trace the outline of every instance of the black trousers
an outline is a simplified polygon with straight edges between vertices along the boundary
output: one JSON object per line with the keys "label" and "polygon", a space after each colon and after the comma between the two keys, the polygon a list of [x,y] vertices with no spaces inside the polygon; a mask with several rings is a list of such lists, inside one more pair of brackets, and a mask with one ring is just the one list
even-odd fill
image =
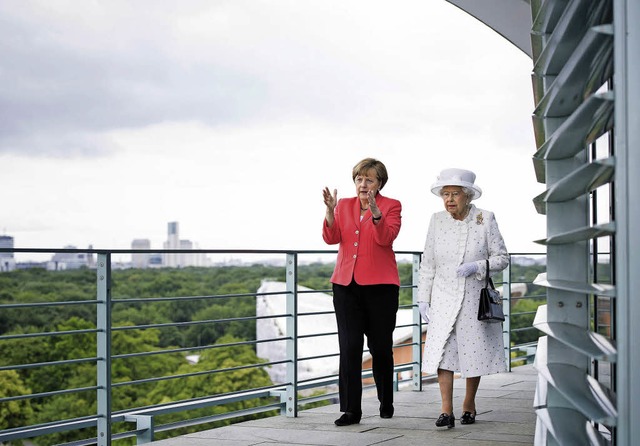
{"label": "black trousers", "polygon": [[399,286],[386,284],[376,285],[359,285],[353,281],[347,286],[333,284],[333,301],[337,322],[340,353],[339,370],[340,411],[361,414],[362,384],[362,365],[364,338],[366,334],[368,347],[372,358],[372,371],[376,386],[378,399],[383,407],[389,407],[393,402],[393,334],[399,302]]}

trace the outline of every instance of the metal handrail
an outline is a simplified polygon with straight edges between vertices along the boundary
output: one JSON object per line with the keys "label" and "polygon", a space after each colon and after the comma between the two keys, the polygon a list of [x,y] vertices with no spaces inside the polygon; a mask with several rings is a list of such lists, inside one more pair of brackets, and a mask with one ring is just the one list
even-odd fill
{"label": "metal handrail", "polygon": [[[90,363],[96,365],[96,385],[79,388],[0,397],[0,404],[21,400],[26,400],[79,392],[95,391],[98,399],[98,412],[94,415],[19,427],[11,427],[0,432],[0,442],[10,441],[89,427],[98,428],[97,437],[73,442],[78,445],[87,444],[108,445],[112,439],[136,437],[139,444],[152,441],[154,433],[195,424],[194,419],[155,426],[153,418],[171,408],[170,412],[214,406],[261,397],[276,398],[276,402],[271,401],[259,407],[240,410],[203,419],[202,423],[244,417],[277,409],[286,416],[296,416],[299,406],[338,398],[331,388],[337,385],[337,374],[300,379],[297,374],[297,364],[304,361],[321,360],[337,356],[339,352],[309,356],[298,355],[297,344],[300,340],[337,335],[334,330],[310,334],[298,334],[296,326],[299,317],[332,314],[332,311],[297,312],[298,294],[327,293],[331,290],[298,290],[297,272],[300,255],[336,254],[336,251],[220,250],[93,250],[65,249],[57,250],[0,248],[0,252],[23,253],[84,253],[97,255],[96,272],[96,299],[87,301],[16,303],[0,304],[0,311],[19,308],[27,311],[32,308],[72,305],[88,305],[94,307],[97,315],[96,328],[35,333],[0,335],[0,342],[22,338],[87,335],[95,335],[98,347],[96,356],[40,363],[2,365],[0,372],[33,368]],[[288,287],[285,292],[227,294],[223,295],[133,298],[111,298],[112,254],[161,253],[243,254],[258,255],[273,254],[284,255]],[[113,389],[148,383],[248,369],[259,369],[284,363],[288,371],[286,381],[263,389],[246,389],[226,394],[193,398],[185,401],[115,410],[111,409],[111,396]],[[285,318],[295,325],[292,332],[275,338],[248,340],[224,344],[190,346],[151,351],[122,353],[111,352],[112,334],[117,332],[175,327],[184,327],[213,323],[259,320]],[[282,360],[165,376],[146,377],[111,383],[111,363],[128,358],[141,358],[155,355],[178,354],[234,346],[265,344],[278,342],[287,343],[288,357]],[[266,316],[254,316],[116,326],[111,321],[112,307],[118,305],[174,302],[241,297],[280,296],[287,301],[285,313]],[[412,309],[413,323],[398,325],[403,328],[412,328],[413,336],[393,348],[408,348],[413,350],[410,361],[395,366],[397,386],[403,383],[410,384],[414,390],[421,390],[423,378],[420,372],[423,327],[415,302],[410,305],[402,305],[401,309]],[[507,328],[505,335],[505,350],[509,357],[522,351],[529,352],[526,356],[510,358],[509,363],[530,359],[536,343],[529,343],[524,346],[510,345],[511,333],[532,328]],[[411,255],[414,265],[419,264],[421,253],[398,251],[397,255]],[[402,284],[400,288],[415,290],[417,269],[412,268],[412,284]],[[300,391],[325,390],[323,395],[300,396]],[[136,428],[123,432],[116,432],[115,426],[127,426],[136,422]],[[506,290],[513,282],[509,272],[502,278]],[[372,377],[372,369],[363,369],[363,379]],[[410,378],[402,378],[402,373],[412,371]],[[509,318],[529,312],[509,313]]]}

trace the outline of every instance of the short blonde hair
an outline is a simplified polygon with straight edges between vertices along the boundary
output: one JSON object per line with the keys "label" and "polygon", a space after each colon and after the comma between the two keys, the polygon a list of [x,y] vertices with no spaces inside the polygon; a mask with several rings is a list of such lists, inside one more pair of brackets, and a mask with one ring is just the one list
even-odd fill
{"label": "short blonde hair", "polygon": [[380,190],[382,189],[388,180],[388,175],[387,170],[384,164],[380,161],[376,159],[372,158],[365,158],[359,162],[353,167],[352,174],[352,179],[354,182],[356,177],[360,175],[366,175],[370,170],[374,170],[377,178],[380,183]]}

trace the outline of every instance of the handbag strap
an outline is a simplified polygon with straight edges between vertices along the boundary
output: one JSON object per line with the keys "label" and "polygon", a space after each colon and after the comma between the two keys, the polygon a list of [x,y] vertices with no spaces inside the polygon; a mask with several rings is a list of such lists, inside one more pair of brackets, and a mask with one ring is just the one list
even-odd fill
{"label": "handbag strap", "polygon": [[486,269],[485,284],[485,288],[488,288],[489,286],[490,285],[492,289],[495,289],[495,287],[491,278],[490,279],[489,270],[489,260],[487,259],[485,260],[486,264]]}

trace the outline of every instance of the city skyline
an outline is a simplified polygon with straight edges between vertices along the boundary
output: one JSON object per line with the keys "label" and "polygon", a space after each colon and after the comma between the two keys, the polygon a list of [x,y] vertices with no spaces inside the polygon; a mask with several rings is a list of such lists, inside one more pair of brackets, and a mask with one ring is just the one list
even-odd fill
{"label": "city skyline", "polygon": [[[116,263],[127,264],[131,267],[143,268],[164,267],[211,266],[211,260],[203,253],[186,253],[182,252],[174,254],[159,252],[165,250],[198,250],[198,244],[189,240],[180,238],[179,229],[179,221],[167,222],[167,239],[163,244],[162,249],[154,251],[149,239],[134,239],[131,243],[131,250],[145,250],[150,252],[144,253],[131,253],[129,262],[117,261]],[[95,264],[94,254],[90,252],[82,252],[84,249],[71,245],[66,245],[58,250],[62,252],[53,252],[50,261],[40,262],[46,269],[53,270],[74,269],[82,267],[94,268]],[[0,252],[0,271],[10,271],[16,268],[21,263],[29,263],[16,261],[16,254]],[[16,248],[13,237],[8,234],[0,235],[0,248]],[[93,251],[93,246],[89,245],[86,251]],[[65,251],[81,251],[79,252],[63,252]]]}

